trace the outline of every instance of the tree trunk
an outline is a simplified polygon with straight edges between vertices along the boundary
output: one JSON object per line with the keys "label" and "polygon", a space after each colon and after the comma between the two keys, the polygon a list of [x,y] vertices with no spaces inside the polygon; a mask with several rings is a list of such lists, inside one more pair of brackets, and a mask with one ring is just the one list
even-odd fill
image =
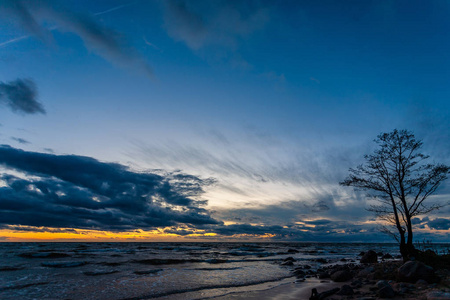
{"label": "tree trunk", "polygon": [[407,227],[408,233],[406,247],[408,253],[408,257],[410,258],[415,256],[416,252],[415,248],[413,244],[413,235],[412,226],[410,222],[408,222]]}
{"label": "tree trunk", "polygon": [[404,262],[408,261],[409,259],[409,254],[407,246],[405,242],[405,235],[403,231],[401,231],[400,234],[400,253],[402,257]]}

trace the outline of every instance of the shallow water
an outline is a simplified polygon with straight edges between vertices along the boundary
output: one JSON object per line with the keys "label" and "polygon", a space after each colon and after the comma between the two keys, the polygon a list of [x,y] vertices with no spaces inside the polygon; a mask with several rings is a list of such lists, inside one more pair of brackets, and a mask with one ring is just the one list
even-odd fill
{"label": "shallow water", "polygon": [[[313,269],[328,264],[356,261],[359,253],[371,249],[396,256],[398,252],[397,245],[393,244],[322,244],[300,243],[106,243],[0,243],[0,299],[143,299],[157,298],[172,299],[193,299],[212,298],[230,293],[266,289],[295,280],[291,272],[292,267],[282,265],[283,260],[288,257],[294,257],[297,265],[309,265]],[[316,262],[319,257],[327,261]]]}

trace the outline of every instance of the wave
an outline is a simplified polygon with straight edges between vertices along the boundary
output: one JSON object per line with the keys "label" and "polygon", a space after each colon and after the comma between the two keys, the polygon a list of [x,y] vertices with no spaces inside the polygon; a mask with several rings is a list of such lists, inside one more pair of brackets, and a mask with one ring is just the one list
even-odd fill
{"label": "wave", "polygon": [[196,268],[184,269],[187,270],[192,270],[209,271],[213,271],[230,270],[235,270],[242,269],[242,267],[231,267],[227,268],[225,267],[223,268]]}
{"label": "wave", "polygon": [[3,287],[0,287],[0,291],[16,289],[21,289],[33,286],[44,285],[51,283],[49,282],[37,282],[35,283],[21,284],[15,285],[11,285]]}
{"label": "wave", "polygon": [[205,290],[225,288],[243,287],[247,286],[251,286],[265,283],[274,282],[281,281],[279,280],[294,277],[290,275],[291,276],[286,276],[265,280],[255,281],[246,283],[226,284],[206,286],[195,288],[176,290],[165,292],[152,294],[142,295],[138,297],[123,298],[119,300],[130,300],[147,299],[151,299],[169,296],[171,295],[182,294],[192,292],[196,292]]}
{"label": "wave", "polygon": [[82,273],[85,275],[90,276],[94,276],[105,275],[117,273],[120,272],[117,270],[111,270],[107,271],[86,271]]}
{"label": "wave", "polygon": [[72,256],[66,253],[56,252],[28,252],[26,253],[22,253],[17,255],[17,256],[25,258],[60,258],[68,257]]}
{"label": "wave", "polygon": [[151,270],[140,270],[134,271],[135,274],[140,275],[156,274],[157,273],[163,271],[163,269],[153,269]]}
{"label": "wave", "polygon": [[83,261],[81,262],[74,262],[67,261],[63,262],[45,262],[40,264],[45,267],[60,268],[68,268],[82,266],[87,264],[88,263]]}

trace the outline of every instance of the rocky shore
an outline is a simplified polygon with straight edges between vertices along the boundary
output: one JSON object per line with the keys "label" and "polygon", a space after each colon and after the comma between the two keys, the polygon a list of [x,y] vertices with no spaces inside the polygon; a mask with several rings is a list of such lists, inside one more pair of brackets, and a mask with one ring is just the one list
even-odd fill
{"label": "rocky shore", "polygon": [[[429,253],[428,260],[434,264],[434,268],[418,260],[409,261],[405,263],[399,258],[393,258],[388,254],[377,253],[371,250],[365,253],[361,253],[359,261],[342,261],[337,264],[328,264],[322,259],[323,266],[314,270],[310,265],[297,265],[295,259],[291,257],[287,258],[282,264],[292,267],[292,271],[298,282],[304,282],[311,278],[316,278],[320,279],[321,286],[312,287],[309,298],[310,300],[357,299],[361,300],[382,299],[406,299],[437,300],[450,299],[450,271],[448,267],[448,255],[444,257],[441,264],[437,255]],[[331,283],[327,285],[321,283]]]}

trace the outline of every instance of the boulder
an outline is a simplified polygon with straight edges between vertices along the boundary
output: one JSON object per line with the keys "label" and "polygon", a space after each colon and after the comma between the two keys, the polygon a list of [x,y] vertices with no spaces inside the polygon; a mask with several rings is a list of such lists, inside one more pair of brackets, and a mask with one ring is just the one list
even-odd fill
{"label": "boulder", "polygon": [[377,282],[376,285],[378,289],[380,289],[384,287],[389,285],[389,283],[385,280],[381,280]]}
{"label": "boulder", "polygon": [[428,286],[428,282],[422,279],[420,279],[414,284],[418,287],[424,287]]}
{"label": "boulder", "polygon": [[284,262],[289,261],[295,262],[296,260],[292,257],[288,257],[283,260],[286,261]]}
{"label": "boulder", "polygon": [[359,270],[358,276],[362,277],[366,277],[370,274],[374,272],[376,270],[372,267],[368,267],[364,269],[363,268],[360,272]]}
{"label": "boulder", "polygon": [[427,300],[446,300],[450,299],[450,292],[438,291],[432,291],[427,294]]}
{"label": "boulder", "polygon": [[381,298],[393,298],[395,295],[395,293],[392,287],[388,284],[382,287],[382,288],[378,290],[378,296]]}
{"label": "boulder", "polygon": [[385,259],[392,259],[393,258],[392,255],[391,255],[388,253],[385,254],[380,258]]}
{"label": "boulder", "polygon": [[302,278],[305,277],[306,273],[304,271],[300,269],[297,269],[293,272],[294,274],[297,278],[302,277]]}
{"label": "boulder", "polygon": [[427,281],[428,283],[432,283],[437,282],[437,276],[436,276],[433,268],[419,261],[408,261],[400,267],[397,271],[397,276],[399,281],[414,283],[421,279]]}
{"label": "boulder", "polygon": [[343,286],[342,286],[340,290],[340,291],[336,294],[341,295],[349,296],[354,294],[354,292],[353,288],[349,285],[345,285]]}
{"label": "boulder", "polygon": [[340,270],[342,271],[337,271],[330,275],[331,279],[335,282],[344,282],[349,280],[352,279],[353,275],[350,271],[346,270]]}
{"label": "boulder", "polygon": [[293,264],[293,262],[297,261],[292,257],[286,257],[288,258],[284,259],[282,263],[281,264],[281,265],[288,266],[292,266]]}
{"label": "boulder", "polygon": [[319,279],[323,279],[330,278],[330,274],[327,272],[319,272],[318,274],[317,272],[317,276]]}
{"label": "boulder", "polygon": [[319,258],[314,260],[317,262],[322,263],[324,263],[322,264],[329,262],[325,259],[323,258]]}
{"label": "boulder", "polygon": [[330,290],[324,291],[326,292],[318,293],[318,292],[316,288],[313,288],[312,290],[311,297],[308,299],[313,300],[322,300],[336,293],[340,290],[339,288],[335,288]]}
{"label": "boulder", "polygon": [[372,250],[370,250],[362,256],[360,260],[360,263],[377,263],[378,259],[378,256],[376,252]]}

